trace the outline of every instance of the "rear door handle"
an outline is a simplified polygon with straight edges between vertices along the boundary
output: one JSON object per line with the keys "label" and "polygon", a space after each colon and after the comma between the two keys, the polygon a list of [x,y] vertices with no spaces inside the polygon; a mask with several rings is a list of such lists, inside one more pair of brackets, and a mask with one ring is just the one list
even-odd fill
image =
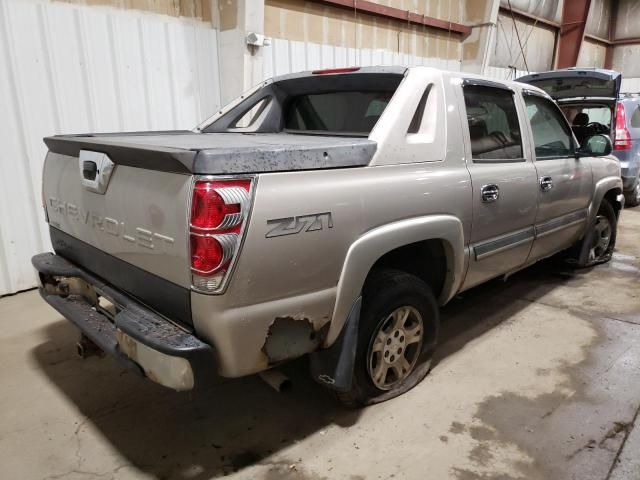
{"label": "rear door handle", "polygon": [[553,182],[552,177],[548,176],[543,176],[545,177],[540,177],[540,187],[543,192],[546,192],[552,189],[554,185],[553,186]]}
{"label": "rear door handle", "polygon": [[486,203],[495,202],[499,197],[499,189],[498,185],[492,184],[482,186],[481,191],[482,201]]}

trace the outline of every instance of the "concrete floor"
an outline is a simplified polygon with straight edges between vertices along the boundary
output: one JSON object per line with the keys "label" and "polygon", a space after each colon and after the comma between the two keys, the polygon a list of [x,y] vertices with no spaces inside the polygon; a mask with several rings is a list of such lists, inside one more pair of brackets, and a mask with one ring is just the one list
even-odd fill
{"label": "concrete floor", "polygon": [[610,264],[581,272],[563,272],[546,262],[503,281],[495,281],[462,295],[445,309],[441,349],[433,372],[415,389],[399,399],[359,411],[345,411],[307,377],[304,360],[286,367],[295,384],[292,392],[279,395],[255,377],[230,381],[198,393],[173,393],[121,370],[111,358],[80,360],[75,355],[76,331],[33,292],[0,299],[0,479],[207,479],[226,475],[246,479],[428,479],[489,480],[528,479],[640,479],[640,428],[633,429],[640,404],[640,209],[623,212],[615,258]]}

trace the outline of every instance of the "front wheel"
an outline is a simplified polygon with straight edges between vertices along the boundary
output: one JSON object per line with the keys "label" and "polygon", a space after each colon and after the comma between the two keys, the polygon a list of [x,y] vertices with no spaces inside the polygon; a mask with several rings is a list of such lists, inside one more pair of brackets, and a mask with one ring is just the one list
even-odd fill
{"label": "front wheel", "polygon": [[578,268],[588,267],[607,262],[611,259],[615,245],[617,229],[617,219],[615,211],[607,199],[603,199],[596,216],[595,220],[588,231],[578,245],[578,249],[579,253],[577,258],[574,262]]}
{"label": "front wheel", "polygon": [[367,281],[363,293],[363,302],[352,386],[350,391],[337,393],[338,399],[344,404],[351,407],[368,405],[381,402],[395,397],[409,390],[425,377],[430,369],[431,359],[437,336],[439,321],[438,305],[428,285],[419,278],[401,271],[386,269],[373,272]]}

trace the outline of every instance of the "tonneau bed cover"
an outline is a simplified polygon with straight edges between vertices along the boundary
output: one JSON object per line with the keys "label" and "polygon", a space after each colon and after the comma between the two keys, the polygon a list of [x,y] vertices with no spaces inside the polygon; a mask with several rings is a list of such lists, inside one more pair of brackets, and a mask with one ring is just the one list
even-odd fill
{"label": "tonneau bed cover", "polygon": [[232,174],[356,167],[367,165],[376,151],[376,143],[366,138],[319,135],[290,134],[285,132],[271,133],[203,133],[188,131],[171,131],[167,132],[143,132],[108,134],[66,135],[48,137],[43,140],[51,152],[77,157],[81,149],[105,153],[116,164],[155,170],[189,174]]}

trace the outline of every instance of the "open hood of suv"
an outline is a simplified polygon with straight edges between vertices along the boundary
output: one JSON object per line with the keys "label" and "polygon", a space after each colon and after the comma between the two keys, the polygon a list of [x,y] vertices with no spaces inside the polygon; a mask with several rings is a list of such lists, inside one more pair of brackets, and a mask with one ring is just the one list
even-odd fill
{"label": "open hood of suv", "polygon": [[528,75],[515,79],[520,82],[527,83],[542,89],[558,102],[580,99],[607,100],[616,101],[620,90],[621,80],[621,74],[615,71],[602,69],[588,68],[574,68],[569,68]]}

